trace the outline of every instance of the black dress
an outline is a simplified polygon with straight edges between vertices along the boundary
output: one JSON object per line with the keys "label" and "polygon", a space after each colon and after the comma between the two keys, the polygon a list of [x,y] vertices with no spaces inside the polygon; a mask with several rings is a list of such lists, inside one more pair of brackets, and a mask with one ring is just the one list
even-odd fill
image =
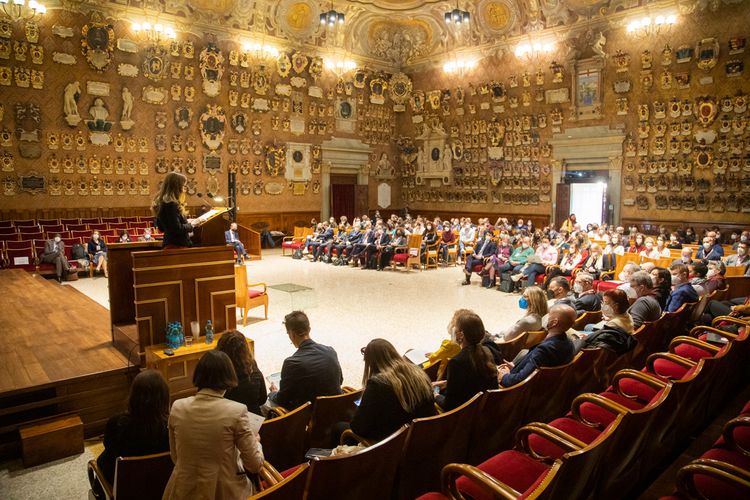
{"label": "black dress", "polygon": [[194,229],[193,227],[182,214],[177,203],[172,202],[168,203],[161,203],[156,221],[157,228],[161,230],[164,234],[163,239],[163,246],[169,245],[183,247],[187,247],[191,246],[191,241],[189,235]]}
{"label": "black dress", "polygon": [[141,456],[169,451],[169,445],[168,430],[166,422],[160,427],[149,432],[141,422],[126,414],[121,414],[110,418],[106,426],[104,436],[104,450],[97,460],[97,464],[111,485],[114,480],[116,457]]}
{"label": "black dress", "polygon": [[225,394],[226,399],[232,400],[246,405],[249,412],[261,415],[260,406],[264,404],[267,398],[267,391],[263,375],[260,371],[256,369],[248,376],[239,379],[237,387],[228,390]]}
{"label": "black dress", "polygon": [[378,441],[388,436],[413,419],[436,415],[433,398],[430,397],[421,402],[413,412],[409,413],[401,405],[392,387],[376,377],[371,377],[367,383],[360,403],[350,424],[352,431],[363,438],[372,441]]}

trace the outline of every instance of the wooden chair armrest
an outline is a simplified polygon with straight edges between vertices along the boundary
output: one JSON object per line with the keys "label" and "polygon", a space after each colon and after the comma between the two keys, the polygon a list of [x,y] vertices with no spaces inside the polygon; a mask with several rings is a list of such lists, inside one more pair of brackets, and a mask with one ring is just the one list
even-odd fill
{"label": "wooden chair armrest", "polygon": [[434,404],[434,407],[437,413],[440,414],[444,413],[445,411],[436,401]]}
{"label": "wooden chair armrest", "polygon": [[305,237],[303,236],[285,236],[282,238],[282,242],[293,241],[297,240],[298,241],[304,241]]}
{"label": "wooden chair armrest", "polygon": [[553,463],[554,459],[538,454],[532,450],[528,443],[528,437],[532,434],[536,434],[558,446],[567,452],[577,451],[585,447],[586,444],[572,436],[569,435],[544,423],[534,422],[523,427],[516,432],[516,448],[537,460]]}
{"label": "wooden chair armrest", "polygon": [[93,474],[94,479],[100,484],[107,500],[114,499],[113,485],[107,481],[96,460],[93,459],[88,462],[88,467],[89,471]]}
{"label": "wooden chair armrest", "polygon": [[617,372],[612,380],[611,384],[619,394],[630,399],[635,399],[636,396],[625,394],[619,386],[619,381],[624,378],[630,378],[643,383],[656,390],[660,390],[666,387],[669,383],[656,377],[642,372],[631,369],[624,369]]}
{"label": "wooden chair armrest", "polygon": [[750,457],[750,451],[744,448],[736,442],[733,431],[737,428],[742,427],[750,427],[750,416],[745,415],[741,415],[731,420],[724,425],[722,432],[723,437],[727,444],[744,455]]}
{"label": "wooden chair armrest", "polygon": [[588,426],[596,428],[602,428],[599,423],[590,422],[583,417],[580,410],[582,403],[591,403],[615,414],[627,414],[630,410],[624,406],[616,402],[594,393],[584,393],[575,398],[571,406],[571,412],[576,419]]}
{"label": "wooden chair armrest", "polygon": [[408,245],[402,245],[398,246],[395,246],[394,249],[394,254],[399,253],[403,253],[404,251],[408,251],[409,248]]}
{"label": "wooden chair armrest", "polygon": [[356,389],[350,386],[342,386],[342,393],[349,393],[358,392],[359,390],[360,389]]}
{"label": "wooden chair armrest", "polygon": [[662,359],[667,360],[685,368],[689,369],[693,367],[697,364],[691,360],[677,355],[673,353],[668,353],[660,352],[658,353],[654,353],[648,356],[646,363],[647,369],[658,377],[668,379],[668,377],[657,374],[654,367],[654,362],[658,359]]}
{"label": "wooden chair armrest", "polygon": [[735,324],[742,326],[746,326],[750,325],[750,321],[743,318],[739,318],[732,316],[719,316],[714,318],[712,322],[712,326],[716,326],[718,323],[726,321]]}
{"label": "wooden chair armrest", "polygon": [[288,410],[280,406],[276,406],[269,408],[267,417],[268,419],[282,416],[288,413]]}
{"label": "wooden chair armrest", "polygon": [[710,352],[716,355],[721,349],[718,347],[709,343],[693,337],[685,336],[677,336],[670,342],[669,349],[670,352],[674,352],[673,350],[677,345],[684,344],[688,344],[696,347]]}
{"label": "wooden chair armrest", "polygon": [[710,459],[697,459],[680,469],[677,474],[676,481],[677,490],[687,498],[703,498],[696,489],[692,479],[693,475],[706,475],[735,485],[746,490],[750,490],[750,471],[745,470],[730,464],[716,460]]}
{"label": "wooden chair armrest", "polygon": [[269,487],[279,483],[285,479],[283,477],[268,461],[264,460],[263,465],[261,469],[258,473],[262,481],[266,483]]}
{"label": "wooden chair armrest", "polygon": [[342,433],[339,444],[341,445],[345,445],[348,439],[354,440],[368,447],[374,443],[364,438],[363,438],[350,429],[347,429]]}
{"label": "wooden chair armrest", "polygon": [[713,333],[721,336],[725,338],[729,341],[735,340],[737,337],[737,335],[730,332],[728,332],[715,328],[703,325],[699,325],[690,330],[689,335],[693,337],[698,337],[702,333]]}
{"label": "wooden chair armrest", "polygon": [[602,279],[606,276],[612,279],[614,276],[615,271],[613,270],[611,271],[605,271],[600,273],[600,280],[604,280]]}
{"label": "wooden chair armrest", "polygon": [[465,498],[460,492],[456,486],[456,481],[459,476],[464,476],[489,494],[494,498],[515,499],[519,497],[521,493],[506,485],[495,478],[475,467],[467,464],[450,463],[443,467],[441,474],[441,480],[442,490],[450,499],[465,500]]}
{"label": "wooden chair armrest", "polygon": [[262,286],[263,288],[263,293],[266,293],[267,291],[267,284],[263,282],[260,282],[256,283],[252,283],[247,285],[249,289],[251,287]]}

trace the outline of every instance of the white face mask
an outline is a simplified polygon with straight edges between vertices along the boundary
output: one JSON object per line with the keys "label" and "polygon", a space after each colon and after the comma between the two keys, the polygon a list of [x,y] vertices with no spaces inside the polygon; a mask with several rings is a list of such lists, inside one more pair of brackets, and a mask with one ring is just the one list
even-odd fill
{"label": "white face mask", "polygon": [[711,248],[711,244],[709,243],[703,243],[703,248],[707,250]]}
{"label": "white face mask", "polygon": [[573,289],[575,293],[579,294],[583,292],[583,286],[579,283],[574,283]]}
{"label": "white face mask", "polygon": [[59,243],[61,241],[61,237],[57,236],[59,237],[55,237],[54,240],[54,241]]}
{"label": "white face mask", "polygon": [[671,274],[671,283],[673,286],[677,286],[681,284],[682,284],[681,277],[678,275]]}
{"label": "white face mask", "polygon": [[547,330],[548,328],[549,319],[548,316],[545,315],[542,319],[541,321],[541,325],[542,329]]}
{"label": "white face mask", "polygon": [[614,311],[612,307],[608,304],[603,304],[601,308],[602,314],[607,317],[610,318],[614,316]]}
{"label": "white face mask", "polygon": [[740,256],[744,256],[746,252],[747,251],[743,248],[739,247],[738,246],[737,253]]}
{"label": "white face mask", "polygon": [[94,235],[93,238],[94,240],[98,240],[99,239],[99,235]]}
{"label": "white face mask", "polygon": [[627,280],[628,278],[628,277],[623,270],[618,276],[619,281],[623,281],[623,282]]}
{"label": "white face mask", "polygon": [[151,234],[149,233],[144,233],[143,237],[147,240],[151,238]]}
{"label": "white face mask", "polygon": [[659,278],[652,276],[651,278],[653,286],[655,287],[658,286],[657,279]]}
{"label": "white face mask", "polygon": [[716,269],[709,269],[707,273],[707,277],[709,278],[718,274],[716,270]]}

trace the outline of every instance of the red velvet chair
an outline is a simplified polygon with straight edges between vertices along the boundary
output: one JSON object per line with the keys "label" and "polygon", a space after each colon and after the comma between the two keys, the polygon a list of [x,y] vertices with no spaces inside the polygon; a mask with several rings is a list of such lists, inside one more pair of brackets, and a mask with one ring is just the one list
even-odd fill
{"label": "red velvet chair", "polygon": [[17,226],[17,228],[18,232],[22,234],[33,234],[42,232],[41,228],[37,224],[33,225]]}
{"label": "red velvet chair", "polygon": [[35,219],[27,219],[25,220],[14,220],[12,221],[14,226],[20,228],[20,227],[37,226],[37,223]]}
{"label": "red velvet chair", "polygon": [[16,232],[12,232],[14,233],[2,234],[0,232],[0,241],[6,242],[11,241],[21,241],[20,236],[20,234]]}
{"label": "red velvet chair", "polygon": [[36,271],[36,260],[33,248],[31,246],[27,248],[15,250],[9,249],[5,249],[5,255],[6,267],[12,269],[22,269],[31,272]]}
{"label": "red velvet chair", "polygon": [[25,241],[32,241],[38,239],[44,239],[44,234],[40,231],[36,231],[38,232],[19,233],[20,239],[20,240]]}

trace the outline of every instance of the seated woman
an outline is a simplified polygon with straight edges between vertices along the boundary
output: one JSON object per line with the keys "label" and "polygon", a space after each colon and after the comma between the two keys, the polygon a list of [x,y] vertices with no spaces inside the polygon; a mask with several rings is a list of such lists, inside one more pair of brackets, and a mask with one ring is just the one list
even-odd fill
{"label": "seated woman", "polygon": [[[169,412],[169,389],[161,373],[155,370],[145,370],[135,377],[131,386],[125,413],[111,417],[106,425],[104,436],[104,450],[97,459],[97,465],[110,485],[114,482],[116,459],[120,457],[141,456],[169,451],[169,441],[167,429],[167,423]],[[104,493],[100,485],[90,473],[92,490],[96,498],[104,498]]]}
{"label": "seated woman", "polygon": [[707,281],[703,284],[706,293],[710,294],[717,290],[726,288],[726,281],[724,276],[726,268],[723,262],[716,260],[718,261],[708,261]]}
{"label": "seated woman", "polygon": [[629,253],[633,253],[640,254],[646,249],[644,235],[640,233],[636,233],[633,242],[626,251]]}
{"label": "seated woman", "polygon": [[253,356],[248,347],[245,336],[237,330],[232,330],[223,334],[216,345],[216,349],[228,355],[231,361],[238,379],[238,385],[226,391],[224,398],[244,404],[250,412],[261,416],[260,406],[264,404],[267,398],[267,392],[264,378]]}
{"label": "seated woman", "polygon": [[467,311],[458,316],[456,323],[455,338],[462,350],[448,362],[446,380],[433,383],[442,390],[436,397],[437,402],[444,410],[451,410],[466,402],[479,392],[498,388],[496,363],[489,348],[483,344],[485,337],[485,329],[481,318],[473,312]]}
{"label": "seated woman", "polygon": [[507,263],[514,248],[510,244],[510,236],[506,233],[502,233],[499,240],[495,254],[492,255],[485,266],[484,271],[488,274],[489,280],[486,288],[491,288],[495,285],[497,272],[499,268]]}
{"label": "seated woman", "polygon": [[388,244],[381,249],[379,256],[379,261],[377,265],[377,270],[380,271],[387,266],[389,266],[393,257],[396,248],[407,244],[407,239],[404,233],[404,229],[399,227],[395,231],[395,236]]}
{"label": "seated woman", "polygon": [[698,294],[699,298],[706,294],[705,284],[707,281],[708,265],[701,261],[696,260],[688,265],[689,279],[691,284]]}
{"label": "seated woman", "polygon": [[205,353],[196,365],[192,381],[198,390],[197,395],[176,400],[173,404],[168,423],[170,448],[174,467],[162,498],[168,500],[206,498],[229,499],[243,499],[253,494],[255,489],[245,472],[258,473],[263,466],[263,452],[257,435],[252,431],[249,413],[245,405],[224,398],[225,391],[237,386],[237,377],[229,357],[221,351],[213,350]]}
{"label": "seated woman", "polygon": [[422,234],[422,250],[421,256],[423,264],[426,260],[426,248],[430,247],[436,244],[438,240],[438,236],[433,226],[432,222],[427,222],[425,228],[424,232]]}
{"label": "seated woman", "polygon": [[680,241],[680,237],[678,233],[673,231],[670,235],[669,239],[669,243],[667,244],[667,248],[670,249],[682,249],[682,244]]}
{"label": "seated woman", "polygon": [[639,253],[640,256],[649,258],[654,259],[659,258],[659,253],[656,251],[654,239],[651,237],[646,237],[644,244],[644,248]]}
{"label": "seated woman", "polygon": [[619,233],[615,232],[609,237],[609,241],[603,251],[603,255],[611,255],[620,256],[625,253],[625,249],[622,243],[622,238]]}
{"label": "seated woman", "polygon": [[525,288],[518,302],[519,308],[525,312],[524,316],[514,324],[508,328],[497,334],[498,339],[506,341],[512,340],[527,331],[537,331],[542,329],[542,317],[546,315],[548,311],[548,305],[546,295],[540,287],[534,286],[530,286]]}
{"label": "seated woman", "polygon": [[656,267],[650,271],[652,279],[654,294],[659,303],[662,310],[666,307],[666,302],[671,292],[671,274],[668,268]]}
{"label": "seated woman", "polygon": [[591,275],[594,279],[598,279],[601,272],[604,271],[605,261],[602,249],[600,245],[594,242],[589,249],[589,254],[584,261],[581,269]]}
{"label": "seated woman", "polygon": [[[391,343],[383,339],[373,339],[363,350],[364,363],[363,384],[365,388],[358,406],[350,423],[339,423],[335,435],[340,435],[346,428],[350,428],[358,436],[370,442],[382,440],[415,418],[421,418],[435,415],[434,397],[430,381],[423,369],[407,360],[399,354]],[[332,444],[337,446],[338,441]]]}
{"label": "seated woman", "polygon": [[601,311],[602,311],[603,321],[599,323],[587,325],[584,329],[585,332],[591,332],[600,329],[617,329],[627,334],[632,334],[634,330],[633,320],[628,311],[630,304],[626,294],[623,290],[617,289],[608,290],[603,293]]}
{"label": "seated woman", "polygon": [[446,223],[443,227],[439,245],[442,257],[444,263],[448,261],[448,251],[450,247],[457,244],[457,240],[456,235],[451,228],[450,224]]}
{"label": "seated woman", "polygon": [[583,256],[579,249],[577,242],[575,240],[570,242],[568,253],[562,260],[559,267],[550,269],[545,278],[544,288],[546,288],[549,283],[554,277],[561,276],[572,276],[573,270],[576,269],[583,259]]}
{"label": "seated woman", "polygon": [[127,229],[124,229],[120,231],[119,236],[119,243],[130,243],[131,239],[129,233]]}
{"label": "seated woman", "polygon": [[[666,246],[666,242],[665,237],[659,236],[656,240],[656,246],[654,250],[658,253],[658,257],[651,257],[654,258],[669,258],[671,255],[670,249]],[[651,252],[654,253],[656,252]]]}
{"label": "seated woman", "polygon": [[91,259],[91,264],[96,266],[95,272],[99,272],[103,269],[105,277],[108,277],[107,258],[107,248],[105,243],[98,231],[94,231],[87,245],[87,251]]}

